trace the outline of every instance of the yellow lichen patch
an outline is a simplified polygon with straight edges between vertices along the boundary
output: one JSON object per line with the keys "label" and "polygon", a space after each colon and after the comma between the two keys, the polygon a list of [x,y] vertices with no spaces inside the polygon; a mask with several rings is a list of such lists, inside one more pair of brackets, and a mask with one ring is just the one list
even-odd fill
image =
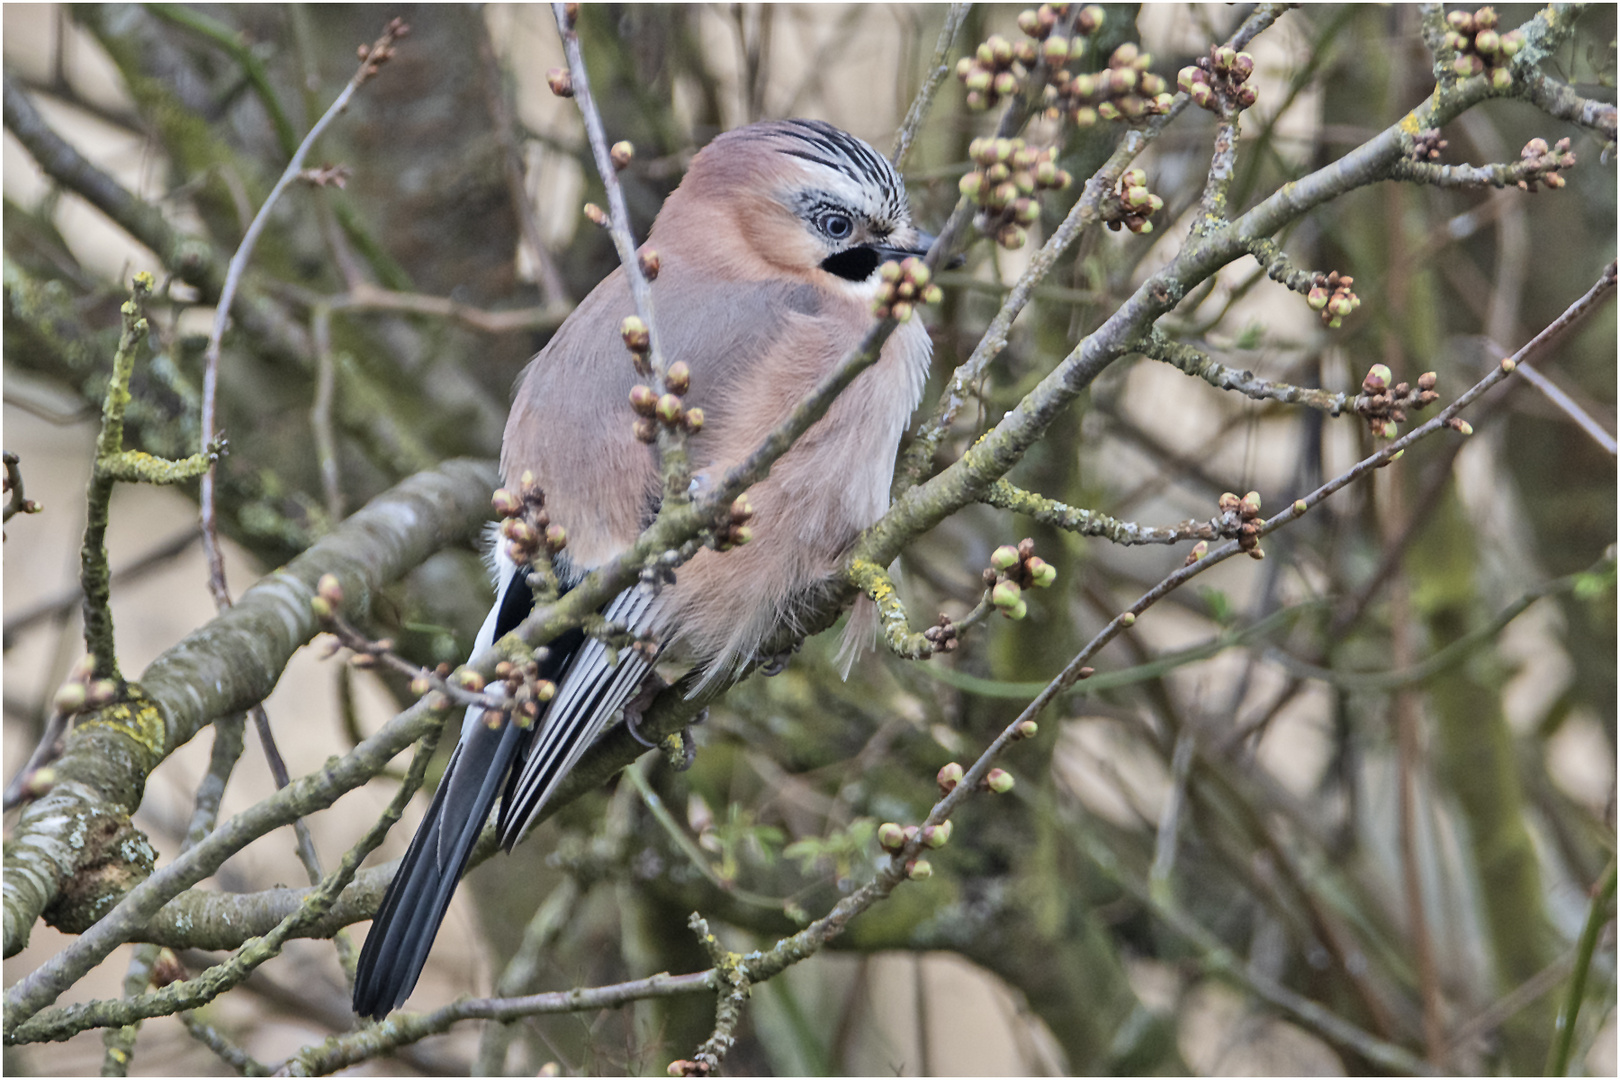
{"label": "yellow lichen patch", "polygon": [[161,756],[165,738],[165,727],[162,713],[153,703],[132,686],[130,699],[113,703],[98,711],[93,718],[81,722],[80,726],[100,725],[112,728],[139,744],[155,757]]}

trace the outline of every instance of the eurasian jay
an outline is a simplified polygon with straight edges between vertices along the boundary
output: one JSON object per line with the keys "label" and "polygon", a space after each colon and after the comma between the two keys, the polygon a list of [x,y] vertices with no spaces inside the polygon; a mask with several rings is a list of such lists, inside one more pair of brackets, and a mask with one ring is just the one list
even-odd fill
{"label": "eurasian jay", "polygon": [[[685,402],[703,409],[704,426],[687,441],[697,487],[742,461],[860,341],[870,326],[882,262],[925,253],[933,239],[911,223],[905,186],[893,166],[866,143],[822,121],[760,122],[719,136],[698,153],[655,221],[646,245],[658,253],[659,271],[651,286],[662,353],[668,365],[684,360],[692,373]],[[783,626],[792,627],[854,538],[885,511],[900,436],[922,393],[931,353],[926,329],[914,319],[898,327],[870,366],[750,492],[752,541],[731,551],[699,551],[664,588],[630,587],[605,606],[605,617],[689,660],[711,680],[729,677]],[[566,774],[648,677],[653,660],[643,650],[619,650],[576,629],[551,643],[541,672],[558,690],[536,725],[489,724],[470,708],[443,779],[375,918],[359,960],[354,993],[356,1013],[380,1018],[401,1004],[412,991],[474,845],[499,794],[498,837],[510,850]],[[522,374],[504,435],[500,469],[510,488],[528,472],[543,490],[548,515],[568,536],[555,568],[565,588],[628,547],[658,511],[660,487],[657,451],[635,436],[629,395],[639,376],[621,339],[620,324],[634,309],[622,267],[592,290]],[[496,603],[475,641],[479,651],[518,625],[534,604],[528,576],[496,545]]]}

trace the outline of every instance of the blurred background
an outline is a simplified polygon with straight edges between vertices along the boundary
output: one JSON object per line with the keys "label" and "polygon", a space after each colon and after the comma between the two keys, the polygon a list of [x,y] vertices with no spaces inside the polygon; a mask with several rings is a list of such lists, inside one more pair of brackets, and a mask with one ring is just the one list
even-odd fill
{"label": "blurred background", "polygon": [[[1228,561],[1146,615],[1004,760],[1018,788],[966,807],[930,881],[905,886],[824,953],[756,990],[730,1072],[766,1074],[1361,1073],[1370,1059],[1260,1000],[1244,980],[1269,979],[1449,1071],[1541,1072],[1594,884],[1613,858],[1615,835],[1615,323],[1610,300],[1537,365],[1610,440],[1607,447],[1521,379],[1472,411],[1473,437],[1439,436],[1269,539],[1265,562]],[[5,77],[77,151],[225,261],[296,144],[354,71],[354,49],[399,13],[414,31],[324,138],[309,163],[346,166],[346,186],[291,191],[260,244],[221,367],[222,525],[236,594],[396,480],[451,456],[495,456],[512,380],[565,314],[614,264],[610,241],[579,210],[601,197],[574,104],[549,94],[545,72],[564,63],[547,7],[6,5]],[[1061,576],[1021,623],[990,619],[950,654],[917,665],[876,651],[839,682],[830,633],[809,642],[782,677],[748,679],[711,712],[692,771],[636,766],[674,815],[660,822],[628,778],[579,801],[461,889],[411,1008],[426,1009],[463,995],[565,988],[708,966],[684,920],[699,909],[731,949],[766,946],[871,876],[875,822],[920,820],[946,760],[969,762],[1100,627],[1183,560],[1188,546],[1120,548],[979,506],[910,546],[898,566],[914,625],[972,608],[992,548],[1028,536]],[[1445,130],[1445,163],[1514,161],[1528,139],[1570,137],[1579,160],[1562,191],[1454,191],[1384,183],[1359,190],[1292,224],[1279,239],[1299,266],[1354,275],[1363,306],[1336,332],[1246,258],[1197,289],[1160,325],[1229,365],[1290,383],[1353,391],[1373,362],[1408,380],[1433,369],[1446,402],[1565,309],[1616,255],[1613,145],[1519,101],[1480,105]],[[178,457],[196,449],[200,357],[213,309],[142,241],[45,173],[8,126],[5,143],[5,441],[42,513],[10,519],[4,553],[6,777],[34,748],[54,691],[83,651],[76,596],[84,487],[129,275],[156,272],[155,347],[136,373],[130,444]],[[639,236],[697,147],[718,132],[763,117],[823,117],[887,151],[935,50],[945,10],[931,6],[583,6],[580,33],[609,136],[637,146],[623,182]],[[1025,488],[1153,527],[1212,517],[1221,492],[1260,490],[1269,510],[1304,495],[1376,448],[1360,422],[1238,397],[1138,356],[1114,365],[1012,475]],[[1387,128],[1433,89],[1416,7],[1306,5],[1254,42],[1260,103],[1245,115],[1231,202],[1235,213]],[[1149,236],[1093,229],[1049,275],[935,464],[955,458],[1183,243],[1198,211],[1214,120],[1189,108],[1138,162],[1167,204]],[[485,1028],[469,1023],[366,1068],[376,1072],[660,1072],[708,1034],[714,1002],[695,997]],[[212,615],[196,534],[196,487],[117,489],[109,538],[120,664],[131,675]],[[299,941],[201,1016],[268,1064],[352,1024],[343,972],[329,942]],[[266,705],[294,776],[345,750],[409,700],[403,685],[301,654]],[[472,544],[424,563],[373,614],[420,661],[462,659],[489,598]],[[1021,252],[977,243],[929,319],[937,359],[925,410],[1080,186],[1055,196]],[[1136,40],[1166,78],[1233,31],[1248,6],[1112,5],[1087,65]],[[954,206],[969,139],[990,129],[947,79],[906,168],[916,219],[936,228]],[[199,738],[155,772],[135,821],[167,860],[176,852],[209,751]],[[1614,101],[1615,13],[1591,9],[1547,70],[1596,100]],[[1613,927],[1598,947],[1575,1037],[1577,1070],[1615,1073]],[[286,829],[250,845],[205,887],[241,892],[306,881]],[[143,1025],[131,1073],[229,1073],[177,1019]],[[360,836],[396,788],[381,778],[309,822],[329,866]],[[93,1032],[58,1045],[6,1048],[8,1074],[95,1074],[104,1048]],[[1106,159],[1120,131],[1036,122],[1027,134],[1084,179]],[[230,814],[273,790],[252,740],[225,799]],[[971,11],[951,59],[995,31],[1016,38],[1016,6]],[[63,1001],[119,995],[129,959],[125,946]],[[43,925],[4,969],[8,985],[50,957],[65,939]],[[425,794],[372,860],[402,854]],[[1535,9],[1501,8],[1505,28]]]}

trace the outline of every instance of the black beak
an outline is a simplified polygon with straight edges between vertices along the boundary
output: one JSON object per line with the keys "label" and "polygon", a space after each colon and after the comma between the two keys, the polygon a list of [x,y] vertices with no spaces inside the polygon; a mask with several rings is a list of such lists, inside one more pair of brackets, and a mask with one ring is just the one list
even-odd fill
{"label": "black beak", "polygon": [[[934,235],[919,229],[914,247],[906,248],[872,245],[880,257],[880,261],[901,260],[909,256],[924,257],[937,240]],[[954,269],[965,264],[965,255],[958,254],[947,260],[944,269]]]}
{"label": "black beak", "polygon": [[[853,281],[864,281],[885,261],[899,262],[908,257],[924,257],[936,239],[933,235],[919,230],[915,246],[903,247],[880,244],[862,245],[846,249],[823,260],[821,268],[835,275]],[[946,269],[954,269],[964,264],[965,256],[957,255],[947,261]]]}

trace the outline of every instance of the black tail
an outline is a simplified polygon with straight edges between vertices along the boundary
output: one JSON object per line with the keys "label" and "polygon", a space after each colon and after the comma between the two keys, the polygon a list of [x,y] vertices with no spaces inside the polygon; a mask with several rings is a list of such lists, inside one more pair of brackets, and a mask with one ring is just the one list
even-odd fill
{"label": "black tail", "polygon": [[356,1014],[380,1019],[403,1003],[414,987],[463,871],[527,732],[508,722],[499,730],[490,730],[477,715],[468,718],[480,730],[458,744],[426,816],[388,890],[363,947],[357,967],[353,999]]}
{"label": "black tail", "polygon": [[[495,802],[534,731],[507,722],[491,730],[479,709],[468,709],[462,734],[423,822],[392,881],[366,939],[357,966],[353,1002],[356,1014],[380,1019],[403,1003],[415,986],[456,887]],[[532,608],[532,593],[522,573],[513,573],[475,648],[486,646],[516,627]],[[541,677],[555,678],[584,638],[576,629],[552,644]]]}

